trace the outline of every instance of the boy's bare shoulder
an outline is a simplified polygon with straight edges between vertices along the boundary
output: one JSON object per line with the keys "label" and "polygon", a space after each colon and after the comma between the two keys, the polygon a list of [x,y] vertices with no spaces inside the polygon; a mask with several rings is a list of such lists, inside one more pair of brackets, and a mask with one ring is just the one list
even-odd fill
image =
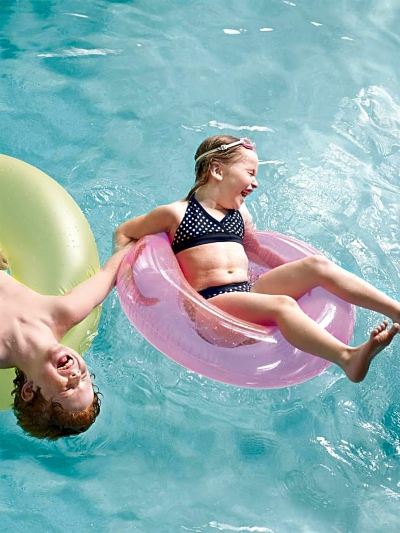
{"label": "boy's bare shoulder", "polygon": [[14,294],[22,292],[27,292],[31,290],[16,280],[10,275],[5,272],[0,272],[0,290],[8,292]]}

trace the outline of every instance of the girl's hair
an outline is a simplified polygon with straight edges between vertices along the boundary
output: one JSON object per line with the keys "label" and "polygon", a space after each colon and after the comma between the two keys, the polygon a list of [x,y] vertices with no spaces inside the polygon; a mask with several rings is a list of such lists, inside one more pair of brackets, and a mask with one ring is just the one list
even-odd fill
{"label": "girl's hair", "polygon": [[[207,183],[211,164],[216,161],[224,163],[234,161],[237,157],[241,145],[238,145],[223,151],[211,153],[205,156],[199,160],[195,167],[195,183],[184,200],[189,200],[191,197],[199,188]],[[228,144],[241,140],[237,137],[226,135],[216,135],[205,139],[199,146],[194,157],[195,160],[204,153],[219,147],[224,144]]]}

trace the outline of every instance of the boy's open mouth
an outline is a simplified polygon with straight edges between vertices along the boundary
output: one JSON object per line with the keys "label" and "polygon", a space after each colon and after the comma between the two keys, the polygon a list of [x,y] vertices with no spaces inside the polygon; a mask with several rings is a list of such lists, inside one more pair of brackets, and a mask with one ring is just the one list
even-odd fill
{"label": "boy's open mouth", "polygon": [[69,355],[62,355],[59,359],[57,363],[57,368],[63,370],[68,369],[72,366],[74,362],[73,358]]}

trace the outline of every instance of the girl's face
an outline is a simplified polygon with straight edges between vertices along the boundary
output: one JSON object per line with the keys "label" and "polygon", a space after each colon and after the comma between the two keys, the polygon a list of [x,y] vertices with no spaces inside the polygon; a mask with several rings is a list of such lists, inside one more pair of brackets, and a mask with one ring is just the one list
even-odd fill
{"label": "girl's face", "polygon": [[258,170],[258,158],[256,152],[245,148],[240,148],[240,159],[232,163],[222,164],[220,188],[221,193],[219,202],[225,209],[239,209],[248,195],[259,185],[256,178]]}

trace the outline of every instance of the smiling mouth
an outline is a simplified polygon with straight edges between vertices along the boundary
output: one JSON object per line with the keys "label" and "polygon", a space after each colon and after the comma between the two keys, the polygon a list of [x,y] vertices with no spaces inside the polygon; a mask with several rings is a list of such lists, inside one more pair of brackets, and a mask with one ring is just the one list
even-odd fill
{"label": "smiling mouth", "polygon": [[245,198],[247,196],[250,194],[251,194],[252,191],[247,190],[243,190],[241,193],[241,196]]}
{"label": "smiling mouth", "polygon": [[71,368],[74,362],[73,358],[69,355],[64,355],[60,357],[57,363],[57,368],[63,370],[65,370]]}

